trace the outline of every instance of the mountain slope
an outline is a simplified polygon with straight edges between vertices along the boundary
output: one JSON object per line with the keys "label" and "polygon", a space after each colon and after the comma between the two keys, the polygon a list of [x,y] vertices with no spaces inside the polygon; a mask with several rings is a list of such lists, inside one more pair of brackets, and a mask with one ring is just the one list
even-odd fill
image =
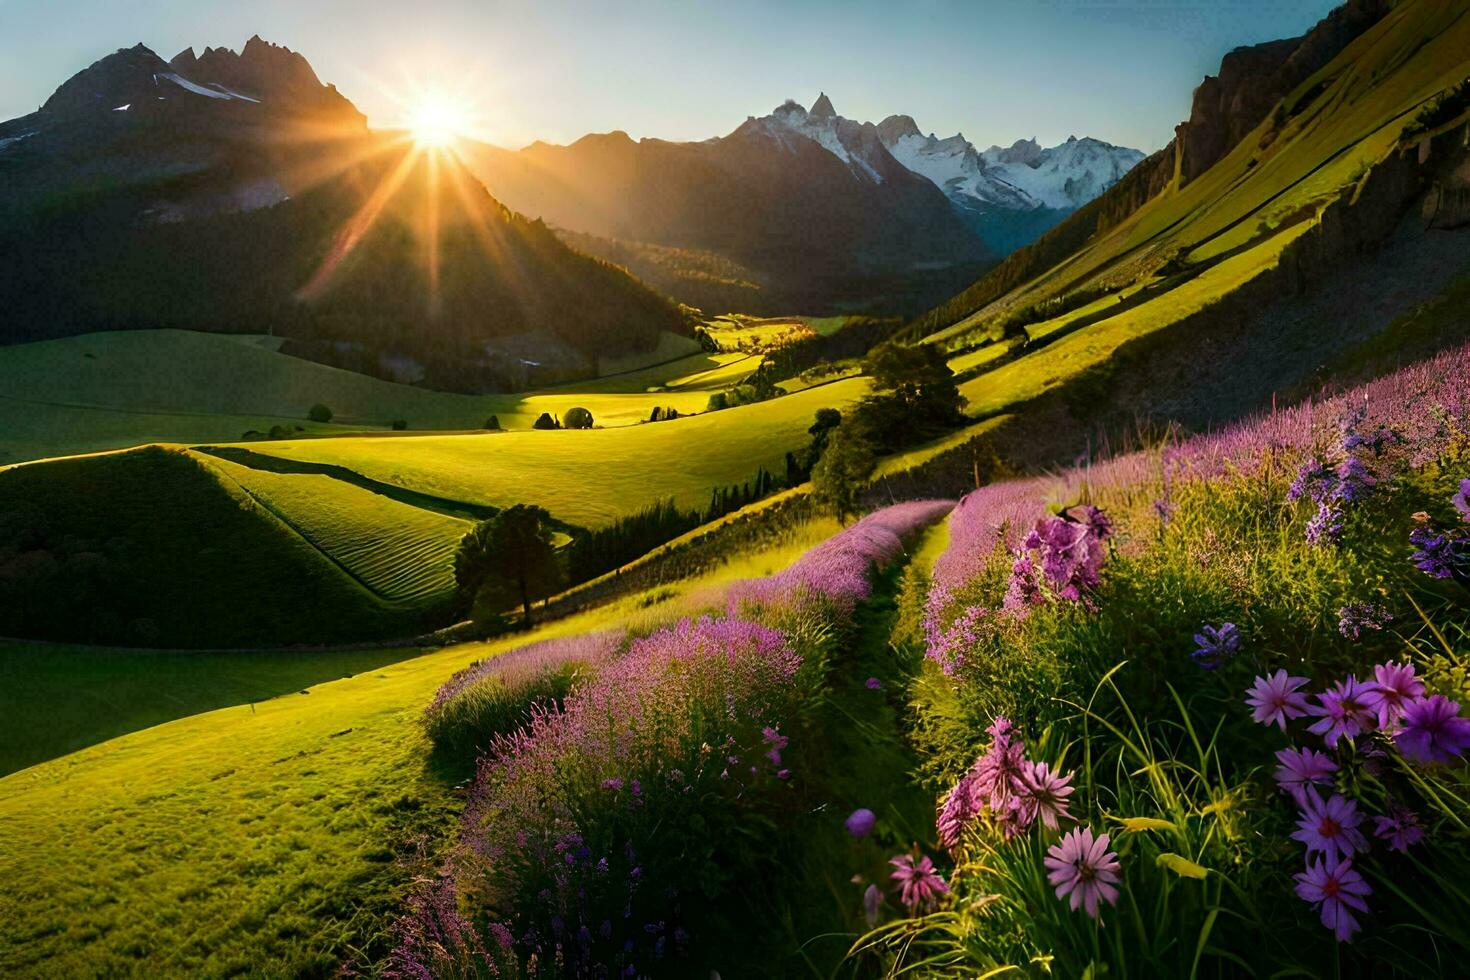
{"label": "mountain slope", "polygon": [[220,49],[183,53],[168,64],[141,45],[106,57],[62,85],[38,113],[0,125],[0,300],[7,313],[0,342],[32,340],[103,329],[162,327],[285,334],[298,342],[292,351],[384,374],[388,363],[412,362],[430,385],[459,390],[491,390],[511,384],[526,368],[495,345],[498,339],[535,332],[548,348],[561,348],[574,376],[597,356],[648,349],[666,329],[687,333],[686,320],[672,304],[615,267],[570,250],[542,225],[508,211],[450,157],[420,150],[402,137],[370,133],[350,102],[320,82],[302,57],[252,38],[240,55]]}
{"label": "mountain slope", "polygon": [[790,101],[765,117],[749,119],[729,135],[693,144],[646,139],[635,142],[622,132],[587,136],[566,147],[537,143],[515,153],[481,145],[466,160],[494,193],[513,208],[574,232],[670,247],[711,251],[759,274],[773,306],[809,312],[837,311],[853,306],[904,310],[982,266],[988,254],[933,184],[899,164],[883,145],[874,126],[840,118],[824,95],[810,111]]}

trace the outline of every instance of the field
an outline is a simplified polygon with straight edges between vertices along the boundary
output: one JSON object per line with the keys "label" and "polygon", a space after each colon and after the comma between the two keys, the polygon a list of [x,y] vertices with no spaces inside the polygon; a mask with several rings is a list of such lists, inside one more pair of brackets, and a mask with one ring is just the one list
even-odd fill
{"label": "field", "polygon": [[[101,738],[112,740],[0,779],[0,879],[8,883],[0,908],[0,973],[101,974],[329,974],[355,948],[383,949],[383,932],[410,882],[394,848],[421,833],[448,834],[456,805],[450,784],[433,771],[416,719],[438,686],[465,664],[525,642],[620,624],[653,624],[719,600],[723,583],[780,569],[834,527],[829,520],[803,526],[775,546],[745,554],[714,573],[501,641],[427,652],[392,650],[268,655],[252,670],[241,655],[167,654],[96,650],[62,670],[64,647],[0,646],[8,697],[24,708],[0,714],[7,745],[17,728],[33,728],[9,759],[32,762]],[[100,711],[47,719],[44,706],[77,686]],[[117,738],[121,731],[173,717],[179,719]]]}
{"label": "field", "polygon": [[[669,393],[651,394],[624,379],[541,393],[473,396],[439,392],[388,382],[277,353],[279,339],[161,330],[102,333],[14,346],[0,350],[0,465],[32,459],[126,447],[149,442],[193,443],[234,441],[249,429],[264,432],[277,425],[300,426],[308,432],[336,433],[388,428],[398,419],[413,431],[478,430],[492,414],[506,429],[529,429],[543,411],[563,416],[574,405],[590,409],[598,426],[626,425],[646,420],[655,406],[673,406],[683,413],[703,411],[710,392],[739,378],[718,373],[699,379],[689,377],[724,365],[696,355],[671,375],[654,367],[655,376],[689,382]],[[320,402],[335,413],[329,426],[308,421],[308,411]],[[673,351],[676,356],[688,349],[686,342]]]}
{"label": "field", "polygon": [[683,507],[703,507],[714,487],[750,481],[761,466],[776,474],[784,471],[784,454],[803,446],[816,409],[849,405],[867,391],[868,381],[857,377],[764,402],[688,418],[617,429],[446,436],[359,437],[252,443],[251,450],[280,458],[340,466],[377,481],[443,498],[499,507],[534,499],[559,520],[589,528],[601,527],[660,498],[672,497]]}

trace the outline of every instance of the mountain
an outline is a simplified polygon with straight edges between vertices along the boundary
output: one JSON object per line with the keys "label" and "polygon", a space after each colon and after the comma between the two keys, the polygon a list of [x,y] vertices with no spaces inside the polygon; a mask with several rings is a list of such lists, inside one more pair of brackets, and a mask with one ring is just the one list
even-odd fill
{"label": "mountain", "polygon": [[490,390],[526,384],[528,365],[518,353],[531,338],[546,354],[539,369],[554,376],[588,373],[596,357],[651,349],[663,331],[690,330],[680,310],[620,269],[570,249],[542,224],[509,211],[449,155],[424,151],[400,135],[371,132],[353,103],[318,78],[304,56],[254,37],[241,49],[185,50],[168,63],[142,44],[105,57],[62,84],[36,113],[0,124],[0,309],[0,344],[100,330],[159,327],[285,335],[292,352],[376,374],[416,376],[431,385],[459,390]]}
{"label": "mountain", "polygon": [[1024,452],[1042,453],[1041,434],[1069,432],[1092,442],[1126,431],[1132,437],[1154,423],[1204,428],[1269,406],[1275,398],[1309,397],[1319,386],[1426,354],[1470,335],[1463,295],[1470,276],[1470,5],[1407,0],[1388,5],[1364,1],[1344,5],[1302,37],[1226,56],[1227,65],[1255,64],[1255,76],[1227,68],[1206,83],[1177,139],[1063,224],[906,329],[904,334],[948,349],[972,413],[1025,415]]}
{"label": "mountain", "polygon": [[885,119],[875,127],[884,145],[900,163],[938,185],[987,246],[1002,256],[1032,241],[1058,222],[1111,187],[1145,156],[1140,151],[1089,138],[1072,137],[1056,147],[1043,148],[1034,140],[1020,140],[1008,147],[992,146],[981,153],[961,134],[942,139],[922,133],[911,116],[895,115]]}
{"label": "mountain", "polygon": [[790,100],[762,118],[752,117],[728,135],[700,142],[634,141],[624,132],[590,135],[564,147],[539,142],[516,152],[480,145],[466,160],[496,196],[512,208],[569,230],[614,239],[715,253],[759,275],[763,312],[913,309],[927,297],[938,298],[993,260],[935,184],[899,163],[884,145],[875,126],[842,118],[824,94],[809,110]]}

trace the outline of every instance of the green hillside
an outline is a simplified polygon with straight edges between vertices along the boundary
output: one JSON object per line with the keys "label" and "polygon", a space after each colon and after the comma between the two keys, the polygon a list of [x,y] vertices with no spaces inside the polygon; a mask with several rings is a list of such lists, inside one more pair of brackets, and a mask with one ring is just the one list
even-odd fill
{"label": "green hillside", "polygon": [[[1062,384],[1107,361],[1121,344],[1162,331],[1214,306],[1276,268],[1297,242],[1314,258],[1354,248],[1356,229],[1382,225],[1384,235],[1398,214],[1401,173],[1379,174],[1418,154],[1416,119],[1470,74],[1470,14],[1459,4],[1403,3],[1297,88],[1220,162],[1182,187],[1178,178],[1160,194],[1045,273],[978,308],[966,309],[964,293],[946,306],[954,319],[925,338],[959,352],[950,365],[968,377],[964,387],[973,414],[988,415]],[[987,296],[984,279],[971,292]],[[998,340],[1020,334],[1025,343]],[[1303,362],[1302,375],[1320,362]]]}
{"label": "green hillside", "polygon": [[[472,396],[440,392],[389,382],[278,353],[280,339],[171,330],[98,333],[0,348],[0,464],[46,457],[127,447],[149,442],[199,443],[236,440],[249,429],[264,432],[277,425],[300,426],[312,433],[389,428],[399,419],[411,430],[479,430],[493,414],[506,429],[529,428],[543,411],[561,415],[574,406],[588,407],[599,426],[627,425],[647,419],[654,406],[672,406],[685,413],[703,411],[710,392],[744,377],[734,371],[653,395],[644,391],[663,382],[625,383],[615,379],[541,393]],[[716,367],[698,355],[671,375],[659,367],[648,377],[674,380]],[[334,412],[330,426],[308,421],[309,409],[320,402]],[[665,346],[677,355],[688,349],[686,341]]]}

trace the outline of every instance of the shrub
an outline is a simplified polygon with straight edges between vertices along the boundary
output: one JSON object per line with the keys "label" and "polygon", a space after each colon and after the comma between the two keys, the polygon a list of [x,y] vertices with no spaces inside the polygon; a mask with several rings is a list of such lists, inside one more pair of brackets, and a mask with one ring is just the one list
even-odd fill
{"label": "shrub", "polygon": [[407,424],[406,420],[398,419],[399,420],[392,420],[391,427],[393,431],[403,431],[407,429]]}
{"label": "shrub", "polygon": [[483,426],[484,430],[495,431],[501,431],[501,425],[497,415],[491,415],[486,420]]}
{"label": "shrub", "polygon": [[594,423],[592,413],[587,409],[580,407],[574,407],[569,409],[563,423],[566,429],[590,429]]}
{"label": "shrub", "polygon": [[543,411],[533,424],[533,428],[539,430],[554,430],[562,428],[561,421],[551,414]]}
{"label": "shrub", "polygon": [[329,407],[321,403],[317,403],[311,407],[308,413],[308,417],[311,421],[324,424],[330,422],[335,415]]}

